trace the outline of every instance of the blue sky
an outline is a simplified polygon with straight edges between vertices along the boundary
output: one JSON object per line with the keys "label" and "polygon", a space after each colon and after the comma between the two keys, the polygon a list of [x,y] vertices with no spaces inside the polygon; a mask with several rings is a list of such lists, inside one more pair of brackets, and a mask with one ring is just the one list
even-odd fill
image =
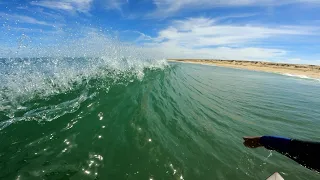
{"label": "blue sky", "polygon": [[320,64],[320,0],[174,0],[74,0],[4,1],[0,1],[0,57],[27,56],[41,55],[65,51],[65,55],[72,51],[72,56],[81,56],[97,51],[109,39],[117,39],[124,43],[133,44],[149,51],[153,51],[164,58],[208,58],[231,59],[261,60],[296,63]]}

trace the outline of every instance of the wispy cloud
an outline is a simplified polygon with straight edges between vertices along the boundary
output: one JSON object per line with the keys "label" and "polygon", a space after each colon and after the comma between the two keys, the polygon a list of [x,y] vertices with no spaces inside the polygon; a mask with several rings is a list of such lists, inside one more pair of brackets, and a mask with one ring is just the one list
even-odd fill
{"label": "wispy cloud", "polygon": [[39,6],[47,8],[56,10],[60,10],[72,12],[76,12],[87,13],[90,11],[93,0],[60,0],[54,1],[44,0],[42,1],[33,1],[29,3],[32,5]]}
{"label": "wispy cloud", "polygon": [[105,3],[105,7],[108,9],[115,9],[121,11],[122,11],[122,6],[127,3],[128,3],[128,0],[105,0],[104,3]]}
{"label": "wispy cloud", "polygon": [[49,23],[45,21],[35,19],[35,18],[23,15],[14,14],[10,14],[2,13],[0,11],[0,18],[3,19],[16,22],[16,23],[20,23],[33,24],[37,25],[50,26],[55,27],[59,24],[55,24]]}
{"label": "wispy cloud", "polygon": [[149,49],[156,54],[163,54],[164,58],[193,58],[216,59],[223,59],[246,60],[263,60],[261,61],[279,60],[285,59],[283,58],[288,55],[288,51],[284,50],[285,49],[271,48],[247,47],[230,47],[222,46],[216,47],[194,48],[187,46],[180,45],[171,41],[167,41],[169,42],[164,42],[160,43],[156,42],[146,43],[144,44],[144,48]]}
{"label": "wispy cloud", "polygon": [[[289,50],[273,47],[271,46],[267,48],[262,45],[266,42],[280,39],[284,37],[291,37],[293,42],[296,37],[305,37],[309,36],[314,37],[319,37],[320,35],[318,27],[301,26],[282,26],[272,27],[244,24],[235,24],[229,25],[221,24],[220,19],[224,17],[215,19],[202,17],[197,18],[190,18],[182,20],[175,20],[167,27],[159,31],[157,36],[152,38],[148,37],[145,40],[144,47],[151,48],[155,51],[161,51],[166,52],[167,57],[182,58],[207,58],[230,59],[264,60],[283,60],[290,52]],[[143,38],[145,36],[139,36],[139,39]]]}
{"label": "wispy cloud", "polygon": [[[76,12],[85,13],[89,13],[92,8],[94,0],[59,0],[53,1],[47,0],[43,0],[41,1],[34,1],[30,2],[30,4],[35,6],[39,6],[55,10],[60,10],[73,13]],[[104,0],[98,1],[100,0],[96,1],[100,3],[103,7],[104,8],[111,10],[109,9],[114,9],[119,11],[122,12],[122,6],[127,3],[128,3],[128,0]]]}
{"label": "wispy cloud", "polygon": [[319,31],[319,28],[315,27],[286,26],[274,27],[268,27],[249,25],[231,25],[217,24],[215,19],[206,18],[200,17],[202,18],[191,18],[183,20],[177,20],[172,23],[172,25],[160,31],[156,41],[168,41],[175,42],[181,45],[191,47],[215,46],[222,45],[241,45],[251,43],[256,43],[264,39],[269,38],[280,36],[289,35],[293,36],[298,35],[313,35]]}
{"label": "wispy cloud", "polygon": [[39,14],[44,18],[46,18],[57,21],[57,22],[64,23],[66,21],[64,16],[60,13],[54,12],[48,12],[44,10],[45,9],[41,7],[37,7],[33,9],[29,9],[29,11]]}
{"label": "wispy cloud", "polygon": [[149,42],[155,39],[150,36],[146,34],[139,31],[133,30],[123,30],[125,31],[121,31],[119,34],[121,35],[119,36],[128,35],[135,38],[134,42],[137,43]]}
{"label": "wispy cloud", "polygon": [[173,0],[153,0],[154,5],[155,4],[157,8],[153,13],[149,14],[149,16],[154,17],[166,17],[173,15],[173,14],[182,10],[190,10],[192,11],[202,9],[208,9],[216,7],[230,7],[253,6],[275,6],[291,4],[298,3],[305,3],[320,4],[320,0],[280,0],[282,1],[276,0]]}

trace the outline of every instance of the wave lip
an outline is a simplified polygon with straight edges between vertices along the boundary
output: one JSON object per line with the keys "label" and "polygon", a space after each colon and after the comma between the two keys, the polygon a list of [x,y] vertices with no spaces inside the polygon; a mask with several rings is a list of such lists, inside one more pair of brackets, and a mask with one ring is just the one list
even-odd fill
{"label": "wave lip", "polygon": [[[112,58],[107,56],[97,58],[10,58],[5,58],[0,61],[0,131],[12,124],[19,121],[28,121],[35,120],[39,122],[43,120],[50,121],[73,111],[67,110],[70,105],[65,105],[73,99],[86,97],[101,91],[107,92],[112,87],[116,85],[127,85],[135,80],[142,81],[147,70],[162,69],[167,68],[167,63],[165,59],[152,59],[141,56],[119,57]],[[29,113],[36,108],[40,111],[37,113]],[[75,110],[80,108],[74,108]]]}

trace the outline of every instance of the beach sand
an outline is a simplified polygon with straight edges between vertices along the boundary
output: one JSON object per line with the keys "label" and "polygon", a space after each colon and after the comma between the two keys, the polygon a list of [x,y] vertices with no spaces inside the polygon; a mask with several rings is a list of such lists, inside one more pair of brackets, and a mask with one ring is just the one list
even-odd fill
{"label": "beach sand", "polygon": [[308,65],[296,64],[276,63],[272,62],[252,61],[230,60],[218,60],[196,59],[168,59],[168,61],[178,62],[191,63],[220,66],[224,67],[237,68],[250,70],[277,73],[291,76],[295,76],[305,78],[311,78],[320,79],[320,66],[318,65]]}

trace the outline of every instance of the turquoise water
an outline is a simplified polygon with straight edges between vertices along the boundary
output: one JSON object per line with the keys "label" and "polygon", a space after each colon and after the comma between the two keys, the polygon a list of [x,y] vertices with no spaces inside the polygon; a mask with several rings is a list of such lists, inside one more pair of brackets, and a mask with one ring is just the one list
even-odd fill
{"label": "turquoise water", "polygon": [[265,135],[277,135],[309,140],[320,141],[319,133],[320,121],[320,82],[313,80],[308,80],[267,73],[192,64],[157,62],[142,63],[123,60],[116,66],[101,66],[105,61],[98,59],[91,60],[81,59],[55,62],[50,59],[33,64],[32,62],[12,65],[3,60],[1,65],[0,124],[0,179],[138,179],[187,179],[265,179],[275,172],[279,172],[285,179],[319,179],[320,175],[275,152],[262,149],[248,149],[242,145],[242,136]]}

